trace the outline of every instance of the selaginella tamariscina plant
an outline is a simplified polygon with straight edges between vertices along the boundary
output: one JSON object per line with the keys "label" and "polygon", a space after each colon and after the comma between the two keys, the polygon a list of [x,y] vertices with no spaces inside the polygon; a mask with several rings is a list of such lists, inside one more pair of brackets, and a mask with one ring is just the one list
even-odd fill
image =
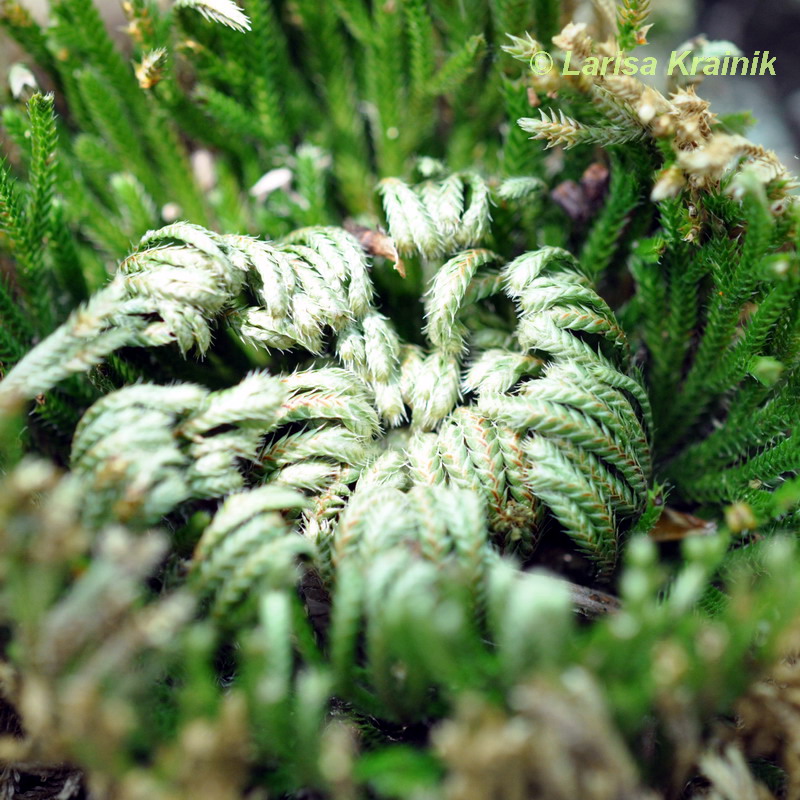
{"label": "selaginella tamariscina plant", "polygon": [[128,3],[129,50],[119,52],[88,0],[57,0],[45,28],[7,0],[0,19],[33,60],[14,69],[2,120],[10,161],[0,170],[2,482],[0,486],[0,603],[5,645],[0,684],[4,792],[13,797],[52,786],[52,797],[141,798],[325,797],[563,799],[800,797],[797,646],[800,594],[796,417],[800,343],[796,205],[791,178],[772,154],[743,137],[741,117],[717,118],[691,86],[664,95],[628,76],[532,75],[530,59],[544,49],[559,63],[630,52],[647,37],[645,3],[595,3],[593,23],[576,25],[556,2],[251,2]]}

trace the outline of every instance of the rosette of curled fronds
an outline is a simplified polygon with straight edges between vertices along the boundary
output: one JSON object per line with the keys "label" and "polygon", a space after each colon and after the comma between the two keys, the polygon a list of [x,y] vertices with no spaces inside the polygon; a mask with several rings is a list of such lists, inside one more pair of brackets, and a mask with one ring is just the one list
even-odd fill
{"label": "rosette of curled fronds", "polygon": [[[292,371],[253,374],[230,388],[214,391],[195,385],[163,386],[135,385],[108,395],[89,409],[76,431],[71,462],[92,492],[84,512],[90,520],[112,515],[146,525],[188,501],[221,498],[258,483],[299,491],[310,501],[294,515],[293,524],[316,548],[320,572],[331,577],[338,557],[337,532],[365,492],[387,491],[386,508],[374,510],[386,524],[399,497],[421,486],[467,490],[479,497],[489,534],[504,546],[527,554],[537,542],[547,509],[605,573],[614,568],[618,539],[644,510],[649,486],[651,417],[646,394],[631,368],[628,343],[610,307],[595,293],[585,269],[566,251],[549,246],[523,254],[506,265],[498,254],[485,248],[460,249],[435,271],[423,296],[426,346],[403,341],[390,318],[375,308],[366,255],[353,235],[335,228],[306,228],[277,243],[215,234],[181,223],[147,235],[110,284],[11,371],[0,391],[44,392],[69,374],[90,367],[118,346],[176,343],[184,350],[208,348],[213,324],[228,324],[252,343],[270,349],[296,349],[305,354]],[[483,213],[482,184],[474,183],[466,206],[446,205],[440,196],[456,184],[432,179],[420,190],[389,183],[386,191],[413,192],[428,220],[437,215],[436,238],[455,247],[483,235],[468,220]]]}

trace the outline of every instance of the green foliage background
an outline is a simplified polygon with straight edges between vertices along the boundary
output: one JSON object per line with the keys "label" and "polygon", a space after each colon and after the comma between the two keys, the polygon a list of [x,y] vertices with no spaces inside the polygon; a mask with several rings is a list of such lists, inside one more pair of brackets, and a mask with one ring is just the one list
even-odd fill
{"label": "green foliage background", "polygon": [[534,51],[629,52],[646,38],[647,3],[596,4],[591,28],[565,27],[572,11],[551,0],[248,1],[182,0],[165,9],[139,0],[125,4],[131,52],[118,50],[90,0],[55,0],[43,28],[15,0],[2,0],[0,23],[28,52],[32,71],[15,66],[2,115],[7,159],[0,168],[0,454],[0,614],[5,643],[0,681],[5,727],[0,751],[8,797],[52,781],[53,796],[111,798],[369,797],[404,798],[800,797],[796,647],[800,611],[798,381],[800,377],[799,213],[791,178],[769,153],[742,137],[742,118],[716,119],[691,87],[664,98],[636,84],[532,77],[527,65]]}

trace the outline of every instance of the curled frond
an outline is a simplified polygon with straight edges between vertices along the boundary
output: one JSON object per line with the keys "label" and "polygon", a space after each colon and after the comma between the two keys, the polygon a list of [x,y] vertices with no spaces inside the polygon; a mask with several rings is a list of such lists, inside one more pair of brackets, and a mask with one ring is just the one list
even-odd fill
{"label": "curled frond", "polygon": [[195,9],[207,20],[221,24],[240,32],[251,31],[250,20],[232,0],[177,0],[174,7]]}
{"label": "curled frond", "polygon": [[382,197],[390,234],[400,254],[405,255],[419,253],[426,258],[433,258],[441,253],[441,238],[429,210],[417,194],[408,186],[398,179],[387,178],[380,183],[379,188]]}
{"label": "curled frond", "polygon": [[480,268],[491,263],[496,263],[498,256],[487,250],[468,250],[452,258],[439,269],[426,296],[426,308],[428,319],[425,332],[432,344],[449,354],[458,355],[463,351],[464,345],[462,329],[458,317],[468,297],[468,291]]}
{"label": "curled frond", "polygon": [[424,359],[416,375],[415,382],[411,390],[412,425],[427,431],[436,426],[455,406],[460,396],[460,366],[457,357],[438,351],[434,351]]}
{"label": "curled frond", "polygon": [[196,546],[193,568],[193,577],[196,589],[202,595],[213,596],[213,611],[218,617],[228,614],[256,584],[279,586],[291,585],[295,579],[295,562],[298,556],[313,554],[313,546],[310,541],[296,534],[291,533],[280,511],[302,508],[306,502],[302,495],[280,486],[269,485],[231,494],[219,509]]}

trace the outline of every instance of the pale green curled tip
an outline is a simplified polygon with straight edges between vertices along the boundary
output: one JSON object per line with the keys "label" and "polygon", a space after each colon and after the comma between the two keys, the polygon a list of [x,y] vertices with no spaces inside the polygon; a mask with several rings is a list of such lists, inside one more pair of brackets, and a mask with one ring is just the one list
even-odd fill
{"label": "pale green curled tip", "polygon": [[456,173],[444,177],[444,173],[436,179],[428,180],[419,185],[416,190],[422,199],[430,214],[442,239],[444,247],[449,251],[455,247],[464,209],[465,192],[461,176]]}
{"label": "pale green curled tip", "polygon": [[[358,319],[364,316],[371,307],[373,296],[373,288],[369,273],[369,261],[363,249],[355,238],[349,233],[340,228],[320,226],[300,229],[288,235],[283,241],[287,243],[289,249],[298,244],[306,245],[314,255],[309,261],[334,290],[341,293],[341,298],[353,316]],[[304,256],[308,252],[303,249]]]}
{"label": "pale green curled tip", "polygon": [[488,236],[491,220],[491,194],[487,181],[475,172],[457,172],[429,178],[416,186],[410,187],[396,179],[384,179],[379,186],[391,235],[402,254],[410,255],[416,252],[426,259],[432,259],[440,255],[450,255],[466,248],[478,246]]}
{"label": "pale green curled tip", "polygon": [[372,306],[374,290],[369,273],[369,261],[362,247],[352,234],[340,228],[333,227],[326,229],[328,235],[338,248],[344,259],[347,266],[347,272],[349,279],[347,296],[352,314],[357,317],[364,316]]}
{"label": "pale green curled tip", "polygon": [[608,573],[615,566],[617,554],[617,526],[608,502],[600,492],[599,487],[573,466],[555,442],[543,437],[533,436],[525,443],[525,450],[530,459],[528,478],[532,489],[550,508],[579,547],[598,561],[601,572]]}
{"label": "pale green curled tip", "polygon": [[365,371],[367,363],[366,346],[363,327],[357,323],[352,323],[342,330],[337,338],[336,345],[336,355],[344,366],[357,372]]}
{"label": "pale green curled tip", "polygon": [[400,340],[393,327],[384,316],[375,312],[371,312],[362,319],[366,366],[366,373],[371,381],[386,381],[399,375]]}
{"label": "pale green curled tip", "polygon": [[206,396],[195,412],[190,415],[180,429],[183,434],[191,437],[202,434],[214,428],[232,423],[254,425],[265,432],[271,429],[276,423],[278,410],[286,398],[286,389],[277,378],[266,373],[254,372],[247,376],[239,383],[231,388],[212,393]]}
{"label": "pale green curled tip", "polygon": [[[173,240],[183,243],[213,258],[231,264],[222,246],[220,248],[220,236],[196,224],[180,221],[158,229],[150,230],[141,237],[138,246],[138,252],[149,248],[159,242],[166,243]],[[120,267],[121,271],[126,271],[129,264],[135,264],[137,253],[123,261]]]}
{"label": "pale green curled tip", "polygon": [[420,346],[411,344],[405,344],[401,346],[400,363],[400,387],[403,400],[405,404],[413,410],[414,406],[414,395],[417,378],[424,362],[424,354],[423,350]]}
{"label": "pale green curled tip", "polygon": [[478,608],[485,607],[486,589],[484,582],[486,569],[490,561],[488,557],[488,539],[485,521],[485,505],[480,494],[473,491],[452,489],[440,493],[439,498],[447,514],[449,534],[453,543],[455,552],[471,586],[474,590],[473,601]]}
{"label": "pale green curled tip", "polygon": [[221,24],[239,32],[247,32],[251,30],[250,20],[232,0],[177,0],[174,5],[177,8],[189,8],[197,11],[207,20]]}
{"label": "pale green curled tip", "polygon": [[261,347],[272,350],[285,351],[304,346],[312,352],[321,346],[321,342],[310,342],[304,337],[293,323],[288,321],[282,316],[277,316],[266,309],[250,307],[239,311],[232,311],[227,317],[228,323],[244,342],[256,347]]}
{"label": "pale green curled tip", "polygon": [[429,210],[412,188],[396,178],[385,178],[380,182],[378,189],[382,197],[390,234],[400,255],[411,255],[417,253],[428,259],[434,258],[442,252],[441,238]]}
{"label": "pale green curled tip", "polygon": [[279,378],[290,393],[278,412],[278,419],[282,424],[310,420],[337,420],[353,432],[365,436],[375,435],[379,429],[378,415],[369,400],[368,392],[365,384],[346,370],[337,368],[328,368],[295,372]]}
{"label": "pale green curled tip", "polygon": [[246,254],[252,266],[252,277],[248,280],[267,312],[277,317],[284,315],[289,311],[291,295],[296,291],[296,280],[290,259],[286,253],[268,243],[243,237],[238,237],[235,244]]}
{"label": "pale green curled tip", "polygon": [[446,474],[443,467],[442,456],[439,446],[439,439],[436,433],[430,432],[418,432],[413,435],[404,449],[410,477],[414,484],[434,486],[445,482]]}
{"label": "pale green curled tip", "polygon": [[461,380],[459,362],[456,356],[440,351],[435,351],[424,359],[417,374],[415,383],[411,390],[412,394],[412,426],[426,430],[435,427],[455,406],[461,394],[460,384]]}
{"label": "pale green curled tip", "polygon": [[521,295],[530,282],[538,278],[546,272],[550,274],[564,274],[567,280],[572,280],[583,274],[580,265],[576,258],[568,251],[558,247],[547,246],[520,255],[506,265],[505,270],[507,293],[512,297],[517,297]]}
{"label": "pale green curled tip", "polygon": [[405,456],[401,449],[389,449],[380,453],[368,464],[361,477],[356,488],[357,492],[365,491],[376,486],[389,486],[400,489],[408,488],[409,481]]}
{"label": "pale green curled tip", "polygon": [[319,459],[309,459],[300,462],[288,464],[277,471],[271,478],[273,484],[310,492],[316,494],[323,492],[338,476],[339,470],[336,465],[327,460]]}
{"label": "pale green curled tip", "polygon": [[448,534],[448,528],[450,521],[447,510],[441,502],[441,485],[431,485],[417,484],[410,489],[407,496],[419,525],[418,531],[420,551],[424,557],[436,564],[441,564],[447,559],[452,547]]}
{"label": "pale green curled tip", "polygon": [[530,177],[512,177],[504,180],[497,189],[497,195],[501,200],[510,201],[516,201],[533,197],[540,195],[546,189],[546,184],[541,179]]}
{"label": "pale green curled tip", "polygon": [[370,514],[379,513],[378,509],[384,509],[387,501],[394,500],[396,514],[391,518],[395,524],[404,517],[402,504],[398,500],[402,500],[402,493],[394,487],[376,485],[357,492],[351,498],[338,521],[334,532],[333,555],[334,564],[342,562],[348,557],[356,557],[359,551],[362,538],[370,519]]}
{"label": "pale green curled tip", "polygon": [[465,392],[486,393],[504,393],[511,390],[523,376],[535,377],[541,372],[544,365],[543,359],[517,351],[495,348],[482,351],[469,366],[463,380],[463,388]]}
{"label": "pale green curled tip", "polygon": [[450,417],[442,424],[438,432],[438,450],[440,454],[441,462],[447,475],[449,483],[461,489],[468,490],[478,493],[481,489],[480,478],[471,459],[468,445],[464,437],[463,432],[456,417]]}
{"label": "pale green curled tip", "polygon": [[[193,577],[196,590],[201,594],[213,597],[213,613],[220,618],[228,614],[255,585],[287,586],[295,582],[297,575],[296,564],[299,556],[311,556],[315,551],[309,539],[291,533],[283,517],[271,508],[275,506],[267,494],[264,506],[259,508],[257,503],[252,505],[250,518],[226,519],[215,531],[215,541],[206,541],[201,558],[197,561]],[[224,507],[221,513],[228,516]]]}
{"label": "pale green curled tip", "polygon": [[270,468],[280,467],[306,459],[327,459],[332,462],[361,467],[365,466],[372,452],[367,439],[339,425],[331,425],[311,428],[288,434],[265,448],[260,460],[263,466]]}
{"label": "pale green curled tip", "polygon": [[470,172],[464,175],[465,188],[469,190],[470,201],[463,214],[458,228],[455,234],[455,244],[460,248],[473,247],[483,241],[489,231],[491,220],[491,198],[488,184],[478,173]]}
{"label": "pale green curled tip", "polygon": [[505,518],[508,499],[506,492],[507,484],[502,451],[494,422],[478,412],[474,407],[462,406],[452,413],[451,418],[463,439],[470,456],[470,470],[478,477],[479,493],[489,511],[490,527]]}
{"label": "pale green curled tip", "polygon": [[170,414],[175,419],[179,419],[198,407],[207,395],[207,389],[196,385],[184,383],[173,386],[161,386],[150,384],[138,384],[109,394],[95,402],[85,413],[79,421],[74,433],[70,457],[73,464],[79,462],[90,447],[104,435],[114,429],[116,412],[125,409],[155,410],[162,414]]}
{"label": "pale green curled tip", "polygon": [[229,534],[264,513],[290,509],[301,509],[308,505],[308,500],[299,492],[281,486],[268,485],[231,494],[224,501],[203,533],[195,548],[194,557],[196,561],[202,561]]}
{"label": "pale green curled tip", "polygon": [[452,258],[438,270],[425,297],[427,318],[425,333],[433,345],[450,354],[460,354],[464,348],[464,340],[458,317],[470,286],[482,266],[499,261],[499,256],[488,250],[478,249],[465,251]]}
{"label": "pale green curled tip", "polygon": [[86,371],[123,346],[157,346],[175,341],[184,354],[195,346],[202,354],[211,344],[210,322],[230,303],[243,286],[246,265],[230,258],[229,249],[220,237],[189,223],[177,223],[145,234],[140,243],[140,249],[124,260],[113,280],[84,306],[78,309],[49,337],[28,353],[0,383],[0,394],[11,393],[30,398],[50,389],[72,374]]}

